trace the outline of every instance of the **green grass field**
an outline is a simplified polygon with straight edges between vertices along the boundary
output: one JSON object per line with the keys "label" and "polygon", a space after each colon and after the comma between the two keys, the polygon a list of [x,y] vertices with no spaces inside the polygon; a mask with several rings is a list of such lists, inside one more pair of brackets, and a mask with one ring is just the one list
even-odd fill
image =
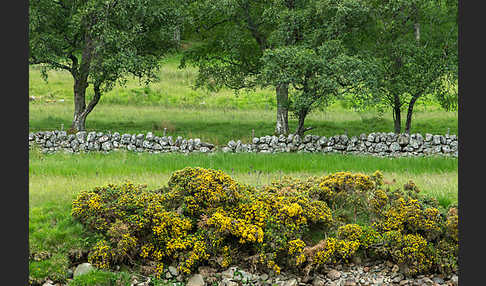
{"label": "green grass field", "polygon": [[[188,166],[221,169],[240,182],[260,186],[286,175],[295,177],[320,176],[339,171],[361,172],[369,175],[379,169],[388,181],[396,180],[388,187],[400,188],[410,180],[415,182],[423,195],[437,199],[444,208],[458,203],[458,159],[438,157],[416,158],[385,158],[331,154],[193,154],[189,155],[171,154],[141,154],[124,152],[77,154],[44,154],[32,149],[29,153],[29,246],[31,253],[48,251],[52,257],[41,261],[30,261],[29,266],[31,279],[65,279],[67,269],[71,266],[68,258],[70,251],[87,250],[96,238],[71,219],[70,213],[72,200],[79,192],[110,183],[120,183],[128,180],[137,184],[147,184],[149,190],[165,186],[172,172]],[[253,129],[256,136],[273,134],[275,118],[275,102],[273,90],[257,90],[234,95],[232,91],[224,89],[214,93],[192,89],[191,85],[196,73],[195,69],[178,70],[178,56],[173,56],[161,67],[159,80],[145,87],[140,85],[136,79],[130,79],[125,87],[120,86],[103,96],[99,104],[87,118],[87,130],[129,133],[144,133],[151,131],[156,135],[161,135],[166,127],[167,135],[197,138],[219,145],[226,144],[230,139],[249,142]],[[68,130],[73,116],[72,81],[68,73],[57,71],[49,72],[49,82],[43,82],[38,67],[29,67],[29,93],[37,99],[29,103],[29,131],[60,129],[62,124]],[[373,110],[357,112],[345,108],[345,104],[338,102],[323,111],[316,111],[308,116],[306,125],[316,127],[309,133],[329,136],[346,133],[350,136],[373,132],[389,132],[393,130],[392,115],[386,112],[380,116]],[[457,134],[458,130],[457,112],[441,111],[435,103],[427,102],[417,106],[412,128],[413,133]],[[118,274],[98,272],[84,280],[79,279],[71,285],[89,285],[95,281],[126,279],[126,273]],[[295,130],[296,120],[290,117],[290,130]]]}

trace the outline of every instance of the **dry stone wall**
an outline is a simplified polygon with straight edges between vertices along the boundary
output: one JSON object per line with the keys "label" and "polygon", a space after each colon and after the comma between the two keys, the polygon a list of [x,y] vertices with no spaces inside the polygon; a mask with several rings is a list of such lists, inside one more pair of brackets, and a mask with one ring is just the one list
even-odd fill
{"label": "dry stone wall", "polygon": [[64,131],[42,131],[29,134],[29,148],[36,145],[45,153],[60,151],[73,153],[97,151],[106,152],[118,150],[124,150],[136,152],[165,153],[169,152],[188,153],[198,152],[203,153],[209,153],[217,151],[239,153],[243,152],[264,153],[293,152],[344,153],[383,156],[422,156],[431,155],[458,156],[458,139],[456,135],[411,134],[379,133],[362,134],[358,136],[335,135],[330,137],[313,135],[300,136],[291,134],[287,136],[265,136],[253,138],[251,143],[246,144],[239,140],[230,140],[227,145],[219,147],[206,142],[202,142],[199,138],[191,139],[185,139],[180,136],[174,138],[170,136],[154,136],[151,131],[146,134],[129,134],[94,132],[79,132],[75,134],[68,134]]}
{"label": "dry stone wall", "polygon": [[458,139],[456,135],[441,135],[425,134],[425,136],[418,134],[396,134],[392,132],[390,133],[372,133],[349,137],[345,135],[337,135],[329,137],[324,136],[310,135],[301,136],[292,134],[288,135],[254,137],[251,144],[243,144],[240,140],[236,141],[231,140],[226,146],[222,147],[222,152],[254,152],[265,153],[288,152],[309,152],[332,153],[345,153],[384,156],[416,156],[433,155],[458,156]]}
{"label": "dry stone wall", "polygon": [[136,152],[148,152],[155,153],[178,152],[182,153],[197,152],[206,153],[214,151],[215,147],[213,144],[203,142],[199,139],[185,139],[180,136],[174,138],[171,136],[164,137],[154,136],[151,131],[146,134],[129,134],[94,132],[86,132],[82,131],[75,134],[69,134],[65,131],[43,131],[29,134],[29,148],[36,145],[45,153],[60,151],[72,153],[96,151],[108,152],[116,150],[124,150]]}

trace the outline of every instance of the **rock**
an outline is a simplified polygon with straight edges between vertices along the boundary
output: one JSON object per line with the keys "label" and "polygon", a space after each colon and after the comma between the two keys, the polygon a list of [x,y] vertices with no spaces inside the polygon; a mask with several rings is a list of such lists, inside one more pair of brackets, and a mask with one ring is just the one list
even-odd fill
{"label": "rock", "polygon": [[283,285],[286,286],[298,286],[298,282],[297,279],[293,278],[291,279],[286,281]]}
{"label": "rock", "polygon": [[326,284],[326,280],[318,276],[315,276],[312,282],[312,285],[315,286],[325,286]]}
{"label": "rock", "polygon": [[336,280],[340,278],[341,277],[341,273],[338,271],[333,269],[331,270],[327,273],[327,277],[332,280]]}
{"label": "rock", "polygon": [[450,283],[451,281],[453,285],[456,286],[458,285],[458,276],[454,274],[454,276],[453,274],[450,280]]}
{"label": "rock", "polygon": [[55,286],[51,280],[47,280],[46,282],[41,285],[43,286]]}
{"label": "rock", "polygon": [[186,286],[204,286],[205,284],[204,280],[202,275],[198,274],[195,274],[187,281]]}
{"label": "rock", "polygon": [[264,281],[268,280],[269,277],[268,274],[264,273],[263,274],[259,276],[260,280]]}
{"label": "rock", "polygon": [[431,280],[435,283],[440,284],[444,284],[445,282],[442,278],[438,277],[435,277]]}
{"label": "rock", "polygon": [[402,279],[399,283],[399,285],[404,286],[402,285],[407,285],[409,282],[409,280],[405,279],[403,281]]}
{"label": "rock", "polygon": [[109,142],[104,142],[106,143],[102,143],[101,148],[105,151],[110,151],[112,148],[112,144]]}
{"label": "rock", "polygon": [[344,284],[344,286],[356,286],[356,282],[354,280],[350,279],[348,279]]}
{"label": "rock", "polygon": [[172,266],[169,266],[168,269],[168,273],[174,277],[177,277],[179,274],[179,272],[176,267]]}
{"label": "rock", "polygon": [[73,274],[73,277],[75,277],[86,274],[94,270],[94,267],[89,263],[82,263],[77,266]]}
{"label": "rock", "polygon": [[398,137],[398,141],[397,141],[399,145],[403,147],[409,144],[409,140],[410,140],[408,135],[406,134],[400,134]]}

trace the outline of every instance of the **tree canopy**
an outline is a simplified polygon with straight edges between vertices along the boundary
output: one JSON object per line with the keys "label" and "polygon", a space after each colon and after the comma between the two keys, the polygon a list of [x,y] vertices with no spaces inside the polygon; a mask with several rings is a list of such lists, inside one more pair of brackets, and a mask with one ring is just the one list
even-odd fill
{"label": "tree canopy", "polygon": [[[74,96],[75,108],[72,128],[76,130],[84,130],[86,117],[98,102],[103,92],[110,90],[117,83],[123,84],[128,75],[133,75],[148,82],[156,77],[160,58],[170,50],[176,48],[173,36],[179,20],[180,11],[178,7],[181,1],[143,0],[109,0],[105,1],[95,0],[29,0],[29,64],[41,64],[45,77],[47,69],[60,69],[69,71],[74,78]],[[94,96],[86,106],[86,90],[89,85],[93,86]]]}

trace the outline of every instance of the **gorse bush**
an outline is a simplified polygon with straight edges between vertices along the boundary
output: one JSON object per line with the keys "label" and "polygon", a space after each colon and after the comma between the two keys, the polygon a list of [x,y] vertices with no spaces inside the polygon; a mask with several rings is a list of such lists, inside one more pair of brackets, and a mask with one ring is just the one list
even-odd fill
{"label": "gorse bush", "polygon": [[424,201],[420,198],[416,187],[405,186],[403,190],[383,190],[383,175],[379,172],[369,175],[340,172],[326,176],[301,179],[286,177],[260,188],[256,188],[238,183],[224,172],[199,168],[186,168],[172,173],[166,188],[148,191],[145,186],[128,183],[117,185],[112,184],[81,193],[73,202],[72,215],[90,230],[103,236],[91,250],[87,259],[98,268],[107,269],[119,264],[138,265],[159,278],[166,266],[175,265],[182,274],[189,274],[202,265],[224,268],[232,264],[249,264],[253,268],[270,269],[278,273],[282,270],[301,271],[318,271],[326,264],[347,263],[354,255],[372,259],[387,259],[407,266],[411,275],[436,271],[446,273],[457,270],[458,224],[457,208],[441,214],[435,201]]}

